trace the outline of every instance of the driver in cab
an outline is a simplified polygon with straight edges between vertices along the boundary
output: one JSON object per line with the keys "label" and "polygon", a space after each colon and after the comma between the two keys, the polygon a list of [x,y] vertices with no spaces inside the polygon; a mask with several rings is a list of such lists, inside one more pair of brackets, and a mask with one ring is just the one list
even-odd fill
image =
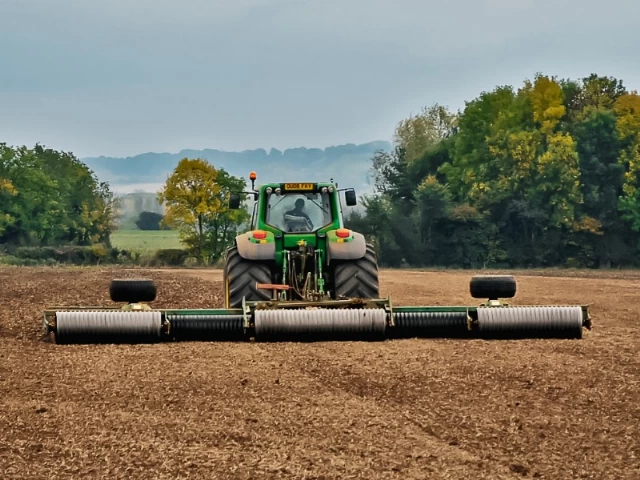
{"label": "driver in cab", "polygon": [[285,216],[291,215],[292,216],[303,217],[308,221],[313,229],[313,223],[308,215],[304,211],[305,204],[304,199],[300,198],[295,201],[295,208],[285,213]]}

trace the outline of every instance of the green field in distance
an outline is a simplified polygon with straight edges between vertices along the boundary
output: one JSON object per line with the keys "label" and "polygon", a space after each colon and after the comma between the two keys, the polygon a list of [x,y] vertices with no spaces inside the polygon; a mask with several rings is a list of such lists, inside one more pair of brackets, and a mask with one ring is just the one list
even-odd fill
{"label": "green field in distance", "polygon": [[131,230],[119,230],[112,233],[111,237],[112,245],[117,248],[132,251],[138,252],[142,254],[152,254],[161,249],[184,248],[180,242],[177,231],[169,230],[153,231]]}

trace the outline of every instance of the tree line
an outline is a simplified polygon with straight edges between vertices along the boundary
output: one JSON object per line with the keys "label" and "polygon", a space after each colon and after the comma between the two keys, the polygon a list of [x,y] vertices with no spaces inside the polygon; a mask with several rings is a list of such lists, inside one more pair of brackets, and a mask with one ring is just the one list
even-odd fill
{"label": "tree line", "polygon": [[[626,89],[621,80],[594,74],[577,81],[539,75],[517,88],[502,85],[467,102],[463,111],[455,113],[437,103],[398,123],[392,151],[377,151],[372,158],[372,177],[376,193],[363,199],[365,211],[348,217],[348,226],[365,234],[375,245],[382,266],[516,267],[563,266],[584,267],[638,266],[640,262],[640,95]],[[109,249],[111,232],[116,228],[117,201],[106,182],[100,182],[91,170],[72,154],[43,147],[12,147],[0,142],[0,244],[23,246],[77,245],[103,245]],[[228,210],[229,192],[245,189],[245,182],[201,159],[182,158],[156,199],[166,207],[166,215],[158,227],[177,229],[188,253],[202,262],[217,261],[249,216],[245,210]],[[156,225],[158,217],[145,219]]]}
{"label": "tree line", "polygon": [[84,246],[99,244],[110,247],[110,235],[114,228],[117,202],[107,183],[99,181],[90,169],[72,154],[47,148],[37,144],[34,148],[8,146],[5,142],[0,144],[0,244],[19,246],[73,245]]}
{"label": "tree line", "polygon": [[594,74],[577,81],[539,75],[516,89],[510,86],[499,86],[466,103],[463,111],[454,113],[437,103],[400,122],[395,130],[395,145],[391,152],[377,151],[372,160],[372,177],[376,194],[364,198],[365,212],[353,214],[348,221],[350,226],[366,234],[376,246],[382,266],[443,266],[473,268],[489,266],[515,267],[567,266],[574,267],[606,267],[637,266],[640,262],[640,97],[636,91],[627,91],[621,80]]}

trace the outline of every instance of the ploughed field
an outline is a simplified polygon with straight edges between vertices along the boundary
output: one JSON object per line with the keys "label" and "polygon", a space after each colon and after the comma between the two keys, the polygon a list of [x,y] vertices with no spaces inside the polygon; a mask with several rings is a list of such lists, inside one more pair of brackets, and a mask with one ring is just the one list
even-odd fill
{"label": "ploughed field", "polygon": [[[93,305],[107,302],[110,278],[152,277],[158,284],[158,307],[211,307],[223,305],[220,271],[132,270],[104,268],[4,268],[0,269],[0,477],[4,479],[107,478],[351,478],[624,479],[640,479],[640,337],[637,326],[640,310],[640,273],[582,272],[516,272],[519,291],[512,304],[590,304],[595,327],[580,340],[403,340],[369,343],[254,344],[250,343],[182,343],[147,345],[85,345],[59,346],[41,336],[42,309],[55,305]],[[381,271],[381,294],[391,295],[394,304],[415,305],[477,304],[469,295],[468,284],[472,272]]]}

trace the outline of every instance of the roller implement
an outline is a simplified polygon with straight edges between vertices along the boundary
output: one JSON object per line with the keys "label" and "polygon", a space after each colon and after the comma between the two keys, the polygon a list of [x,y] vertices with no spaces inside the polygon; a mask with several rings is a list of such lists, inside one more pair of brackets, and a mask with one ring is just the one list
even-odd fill
{"label": "roller implement", "polygon": [[422,337],[483,338],[582,338],[584,328],[592,328],[588,306],[511,306],[503,301],[516,295],[516,281],[511,275],[478,275],[470,278],[470,295],[482,301],[472,306],[394,306],[389,298],[380,298],[377,257],[373,246],[367,243],[363,235],[344,227],[341,191],[347,206],[357,205],[354,189],[341,189],[332,181],[324,183],[273,183],[255,188],[256,174],[250,174],[252,191],[231,194],[229,202],[230,209],[241,208],[243,194],[253,199],[253,212],[249,231],[237,236],[226,254],[223,276],[225,299],[224,308],[198,309],[155,309],[150,306],[158,292],[152,280],[114,279],[110,287],[111,306],[89,307],[51,307],[44,312],[44,330],[54,335],[56,343],[147,343],[165,341],[286,341],[379,340]]}

